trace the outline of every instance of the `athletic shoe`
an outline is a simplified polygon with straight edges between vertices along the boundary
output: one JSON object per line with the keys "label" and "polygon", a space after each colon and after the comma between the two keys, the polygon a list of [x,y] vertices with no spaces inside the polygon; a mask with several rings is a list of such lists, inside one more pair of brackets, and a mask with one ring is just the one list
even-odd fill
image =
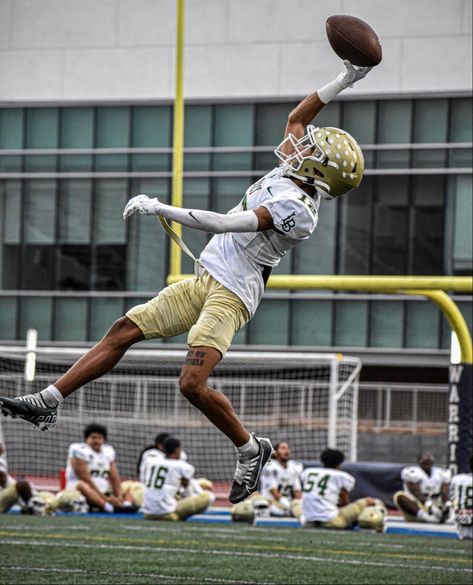
{"label": "athletic shoe", "polygon": [[135,505],[131,504],[132,505],[128,505],[114,506],[114,513],[127,514],[134,514],[138,512],[139,511],[139,507]]}
{"label": "athletic shoe", "polygon": [[47,407],[39,394],[19,397],[15,399],[0,397],[0,408],[4,415],[14,418],[21,418],[33,424],[43,431],[50,431],[54,429],[57,419],[57,408],[53,408]]}
{"label": "athletic shoe", "polygon": [[229,497],[230,502],[234,504],[242,501],[257,489],[258,483],[262,469],[274,452],[274,450],[269,439],[256,437],[252,434],[259,445],[259,451],[257,455],[252,457],[246,458],[239,456]]}

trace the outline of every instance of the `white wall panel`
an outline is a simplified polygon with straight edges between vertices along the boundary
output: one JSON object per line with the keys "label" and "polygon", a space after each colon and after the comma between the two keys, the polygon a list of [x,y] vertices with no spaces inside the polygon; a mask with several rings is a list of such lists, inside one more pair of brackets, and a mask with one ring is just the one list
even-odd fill
{"label": "white wall panel", "polygon": [[[325,19],[332,13],[349,13],[365,19],[377,30],[382,43],[384,58],[380,67],[355,89],[357,93],[374,95],[382,93],[471,91],[471,0],[333,0],[324,3],[313,0],[186,0],[185,94],[187,98],[210,98],[299,96],[309,92],[338,73],[341,65],[325,39]],[[170,99],[174,93],[174,56],[176,0],[0,0],[1,99],[37,101],[157,99]]]}
{"label": "white wall panel", "polygon": [[137,48],[131,49],[100,51],[100,59],[96,51],[70,51],[66,53],[64,69],[64,86],[62,98],[71,100],[78,99],[113,99],[118,95],[123,99],[153,98],[157,95],[169,98],[172,94],[172,79],[173,71],[171,66],[173,58],[172,50],[168,48]]}
{"label": "white wall panel", "polygon": [[14,0],[13,4],[12,19],[11,48],[54,48],[101,47],[114,46],[116,41],[117,0]]}
{"label": "white wall panel", "polygon": [[15,100],[22,101],[30,101],[34,99],[42,100],[61,95],[62,73],[62,59],[60,51],[29,51],[13,52],[1,50],[0,55],[0,100],[5,101]]}

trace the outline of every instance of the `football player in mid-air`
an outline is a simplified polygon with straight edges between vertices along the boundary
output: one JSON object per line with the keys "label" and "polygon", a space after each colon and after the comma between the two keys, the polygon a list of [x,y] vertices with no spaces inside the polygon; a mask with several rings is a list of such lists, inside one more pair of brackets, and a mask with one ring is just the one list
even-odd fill
{"label": "football player in mid-air", "polygon": [[316,227],[321,199],[333,199],[348,192],[360,184],[364,170],[363,154],[355,139],[339,128],[311,126],[313,119],[328,102],[345,89],[366,76],[370,68],[356,67],[345,60],[343,71],[334,79],[301,101],[289,114],[283,140],[274,151],[281,164],[250,187],[238,205],[226,214],[196,209],[176,208],[143,194],[133,197],[126,206],[123,215],[125,219],[136,213],[160,216],[197,230],[215,234],[201,254],[196,269],[196,276],[167,287],[147,303],[136,306],[115,322],[103,338],[54,383],[38,393],[16,398],[0,398],[0,407],[5,415],[23,418],[44,430],[51,429],[56,424],[57,411],[65,398],[84,385],[110,371],[132,345],[142,340],[175,336],[187,332],[189,350],[183,365],[179,381],[180,392],[235,444],[238,460],[229,498],[232,503],[240,502],[256,490],[262,468],[272,455],[273,449],[269,439],[257,437],[245,428],[225,395],[208,387],[208,378],[229,347],[236,332],[252,318],[260,302],[270,273],[287,251],[308,238]]}
{"label": "football player in mid-air", "polygon": [[402,469],[401,476],[403,483],[403,490],[396,492],[393,497],[394,502],[407,522],[446,523],[452,523],[454,514],[452,503],[449,498],[449,486],[451,479],[450,471],[434,465],[434,457],[427,452],[419,456],[417,465],[408,466]]}

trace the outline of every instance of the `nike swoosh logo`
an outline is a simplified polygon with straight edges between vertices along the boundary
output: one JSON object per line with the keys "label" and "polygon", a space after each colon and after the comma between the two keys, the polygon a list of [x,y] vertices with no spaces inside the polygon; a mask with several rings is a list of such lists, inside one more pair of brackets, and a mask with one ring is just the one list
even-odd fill
{"label": "nike swoosh logo", "polygon": [[192,211],[190,211],[188,212],[191,217],[198,223],[201,223],[194,215]]}

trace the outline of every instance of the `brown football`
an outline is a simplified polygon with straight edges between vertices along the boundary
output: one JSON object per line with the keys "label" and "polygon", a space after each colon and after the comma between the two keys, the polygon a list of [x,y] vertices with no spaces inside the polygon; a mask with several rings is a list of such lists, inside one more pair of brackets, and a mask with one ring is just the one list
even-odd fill
{"label": "brown football", "polygon": [[364,66],[375,66],[379,64],[382,58],[382,49],[378,37],[373,29],[364,21],[356,17],[348,15],[333,15],[328,18],[326,22],[326,31],[329,42],[332,48],[339,57],[349,60],[353,65]]}

